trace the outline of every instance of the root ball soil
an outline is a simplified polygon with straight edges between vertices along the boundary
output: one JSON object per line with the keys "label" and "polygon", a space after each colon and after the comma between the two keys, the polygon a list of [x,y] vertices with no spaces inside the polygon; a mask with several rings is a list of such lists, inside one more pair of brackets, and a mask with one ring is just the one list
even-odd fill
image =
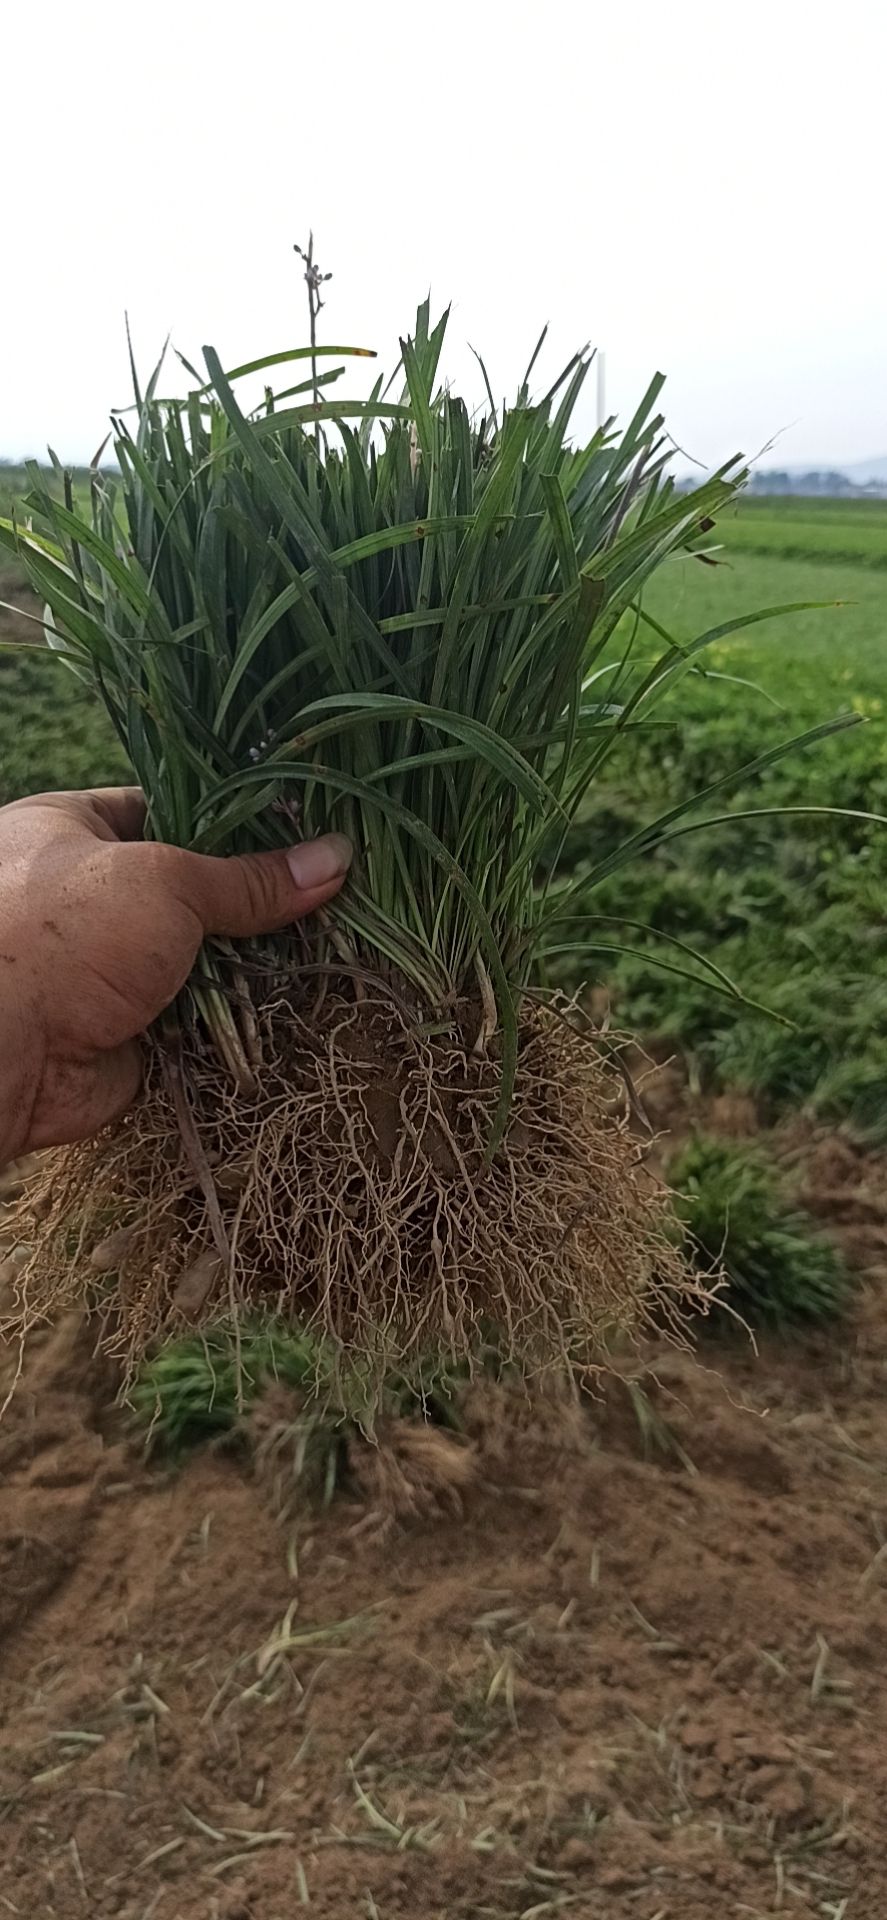
{"label": "root ball soil", "polygon": [[258,1310],[315,1327],[371,1381],[388,1367],[434,1351],[462,1359],[490,1336],[529,1370],[566,1358],[581,1369],[600,1359],[602,1340],[666,1315],[679,1328],[682,1303],[701,1293],[675,1241],[664,1189],[649,1171],[627,1125],[625,1092],[614,1044],[581,1033],[557,1010],[532,1006],[522,1015],[516,1087],[508,1131],[489,1164],[487,1151],[501,1070],[493,1054],[478,1043],[477,1009],[467,1011],[461,1034],[424,1030],[388,997],[329,991],[318,1006],[269,1001],[259,1016],[264,1058],[259,1093],[251,1101],[231,1094],[214,1059],[195,1051],[177,1060],[154,1051],[143,1097],[124,1123],[87,1145],[46,1155],[22,1203],[22,1237],[32,1248],[20,1282],[25,1322],[70,1305],[90,1304],[106,1317],[105,1338],[131,1369],[158,1336]]}

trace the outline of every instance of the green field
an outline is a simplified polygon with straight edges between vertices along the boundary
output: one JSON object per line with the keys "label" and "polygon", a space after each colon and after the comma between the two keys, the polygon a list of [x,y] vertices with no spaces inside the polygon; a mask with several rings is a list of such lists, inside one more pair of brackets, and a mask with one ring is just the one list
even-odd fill
{"label": "green field", "polygon": [[[31,481],[26,465],[6,460],[0,460],[0,514],[7,516],[14,507],[19,507],[24,497],[30,489]],[[89,469],[84,467],[70,469],[73,491],[82,498],[89,490]],[[51,469],[41,466],[40,471],[42,480],[49,481]],[[58,483],[53,489],[62,498],[62,486]]]}
{"label": "green field", "polygon": [[[887,829],[858,820],[788,815],[723,825],[679,839],[643,863],[626,868],[584,903],[589,911],[622,922],[572,931],[580,951],[562,964],[567,977],[591,976],[611,986],[620,1020],[681,1047],[699,1084],[754,1092],[765,1119],[804,1105],[825,1119],[847,1122],[864,1138],[887,1141]],[[726,549],[718,568],[683,558],[657,579],[648,608],[676,636],[687,638],[744,610],[818,600],[824,607],[770,621],[724,640],[705,655],[707,673],[685,677],[674,696],[675,727],[658,730],[625,761],[623,778],[614,759],[595,808],[573,830],[570,853],[579,878],[614,838],[793,734],[833,714],[854,709],[867,723],[792,755],[709,809],[818,806],[887,813],[887,504],[750,499],[711,536]],[[126,761],[103,714],[56,658],[38,650],[0,653],[0,802],[35,789],[125,778]],[[726,971],[749,998],[766,1003],[783,1023],[711,993],[695,963],[673,941],[698,949]],[[627,920],[649,926],[649,935],[624,927]]]}
{"label": "green field", "polygon": [[747,496],[733,513],[723,517],[713,538],[722,543],[727,553],[742,552],[815,561],[842,561],[849,565],[887,568],[887,500],[862,500]]}
{"label": "green field", "polygon": [[[586,902],[589,909],[649,925],[652,936],[613,927],[596,935],[633,948],[590,967],[615,989],[619,1017],[643,1032],[667,1038],[685,1052],[696,1083],[712,1088],[732,1087],[755,1094],[766,1120],[791,1107],[807,1106],[823,1119],[848,1122],[862,1138],[887,1142],[887,828],[859,820],[786,814],[713,827],[678,840],[642,865],[627,868]],[[824,718],[853,709],[866,723],[792,754],[706,811],[811,806],[887,814],[887,580],[872,566],[739,552],[717,570],[681,559],[650,595],[650,610],[679,637],[688,638],[737,612],[809,599],[841,603],[783,617],[724,640],[705,655],[709,670],[728,677],[688,676],[675,694],[675,732],[647,745],[573,837],[577,872],[590,865],[616,831],[623,831]],[[692,959],[662,940],[683,941],[723,968],[748,997],[763,1002],[791,1025],[778,1022],[710,993]],[[783,504],[769,501],[769,526],[776,524]],[[686,969],[689,978],[659,968],[657,960]],[[786,536],[792,541],[792,503],[787,503]],[[841,540],[847,517],[835,518]]]}
{"label": "green field", "polygon": [[[81,785],[114,782],[126,776],[127,761],[101,708],[54,656],[38,645],[33,651],[12,651],[5,643],[41,640],[40,629],[25,616],[37,612],[36,602],[24,596],[24,574],[0,552],[0,602],[12,602],[15,611],[0,607],[0,805],[27,792]],[[21,515],[23,498],[31,485],[24,467],[0,462],[0,516]],[[74,493],[82,499],[88,488],[88,474],[82,469],[73,474]]]}

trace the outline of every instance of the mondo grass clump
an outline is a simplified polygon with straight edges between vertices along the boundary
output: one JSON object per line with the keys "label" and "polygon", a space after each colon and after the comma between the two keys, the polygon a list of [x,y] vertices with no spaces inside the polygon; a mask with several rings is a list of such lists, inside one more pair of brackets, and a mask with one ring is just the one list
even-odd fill
{"label": "mondo grass clump", "polygon": [[713,1302],[712,1325],[722,1332],[729,1321],[740,1321],[753,1328],[781,1330],[797,1323],[827,1321],[847,1308],[851,1292],[850,1274],[836,1246],[818,1230],[810,1214],[788,1200],[778,1177],[754,1150],[713,1136],[697,1135],[672,1159],[667,1173],[676,1193],[676,1208],[704,1268],[721,1271],[722,1284]]}
{"label": "mondo grass clump", "polygon": [[241,1421],[273,1384],[305,1399],[325,1429],[334,1424],[329,1397],[334,1378],[322,1344],[297,1328],[292,1330],[246,1320],[234,1328],[223,1323],[169,1340],[144,1360],[130,1389],[128,1401],[150,1451],[176,1461],[191,1448],[236,1432]]}
{"label": "mondo grass clump", "polygon": [[[287,348],[227,372],[211,347],[186,399],[159,397],[160,369],[113,426],[119,481],[96,470],[88,506],[35,478],[25,523],[0,527],[46,604],[46,634],[65,668],[97,688],[145,792],[150,836],[214,855],[278,847],[333,829],[349,835],[356,853],[346,890],[310,924],[252,944],[208,943],[176,1008],[147,1039],[145,1094],[122,1126],[44,1161],[36,1196],[40,1225],[23,1285],[29,1315],[95,1297],[97,1221],[116,1221],[114,1280],[100,1291],[113,1345],[132,1367],[163,1334],[254,1311],[311,1328],[348,1364],[375,1376],[429,1348],[464,1357],[489,1330],[523,1366],[593,1365],[603,1339],[680,1313],[699,1286],[672,1240],[667,1201],[632,1137],[619,1044],[550,994],[547,958],[577,947],[576,904],[558,857],[587,794],[604,779],[610,753],[661,725],[656,711],[710,642],[763,616],[743,616],[679,644],[643,611],[644,585],[674,553],[703,551],[715,517],[744,478],[735,461],[689,493],[673,485],[655,378],[630,422],[582,436],[574,422],[590,359],[580,352],[538,399],[530,396],[539,344],[512,406],[474,411],[440,379],[447,314],[433,324],[425,302],[390,382],[353,401],[329,394],[354,349]],[[603,849],[581,893],[682,831],[728,775]],[[585,916],[583,952],[617,952],[626,928]],[[277,382],[251,410],[238,398],[248,377]],[[721,971],[706,968],[715,992],[735,993]]]}

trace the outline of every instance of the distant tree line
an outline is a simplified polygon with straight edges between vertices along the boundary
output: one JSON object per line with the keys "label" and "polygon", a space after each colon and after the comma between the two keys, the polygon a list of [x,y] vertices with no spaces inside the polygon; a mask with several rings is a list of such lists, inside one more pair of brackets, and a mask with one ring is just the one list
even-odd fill
{"label": "distant tree line", "polygon": [[[880,480],[874,479],[863,484],[856,483],[845,473],[835,470],[812,470],[805,472],[782,470],[754,470],[750,476],[746,487],[749,494],[759,496],[785,496],[853,499],[857,501],[887,499],[887,479]],[[689,476],[681,476],[676,483],[679,491],[689,491],[698,481]]]}
{"label": "distant tree line", "polygon": [[803,473],[780,470],[757,470],[752,473],[748,485],[749,493],[761,495],[787,495],[861,499],[887,497],[887,483],[874,481],[863,484],[854,483],[846,474],[836,470],[813,470]]}

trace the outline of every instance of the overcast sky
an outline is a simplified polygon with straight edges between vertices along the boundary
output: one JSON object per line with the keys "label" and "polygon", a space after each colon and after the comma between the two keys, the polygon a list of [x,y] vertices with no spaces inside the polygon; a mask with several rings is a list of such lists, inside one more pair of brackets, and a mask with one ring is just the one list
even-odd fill
{"label": "overcast sky", "polygon": [[109,408],[129,397],[123,310],[129,310],[139,364],[147,367],[167,332],[191,359],[209,340],[228,364],[305,339],[304,292],[291,246],[314,226],[321,264],[334,271],[322,324],[327,339],[377,346],[387,366],[423,292],[454,307],[445,370],[480,394],[466,341],[481,348],[497,389],[516,382],[545,319],[552,323],[545,367],[551,373],[587,338],[606,349],[608,407],[627,412],[656,368],[667,372],[666,417],[676,440],[705,465],[781,435],[769,463],[850,461],[887,452],[887,253],[884,245],[886,16],[880,0],[733,0],[638,0],[447,1],[338,0],[331,7],[237,0],[46,0],[4,11],[2,117],[5,188],[0,225],[0,453],[38,456],[50,439],[63,459],[88,458],[103,434]]}

